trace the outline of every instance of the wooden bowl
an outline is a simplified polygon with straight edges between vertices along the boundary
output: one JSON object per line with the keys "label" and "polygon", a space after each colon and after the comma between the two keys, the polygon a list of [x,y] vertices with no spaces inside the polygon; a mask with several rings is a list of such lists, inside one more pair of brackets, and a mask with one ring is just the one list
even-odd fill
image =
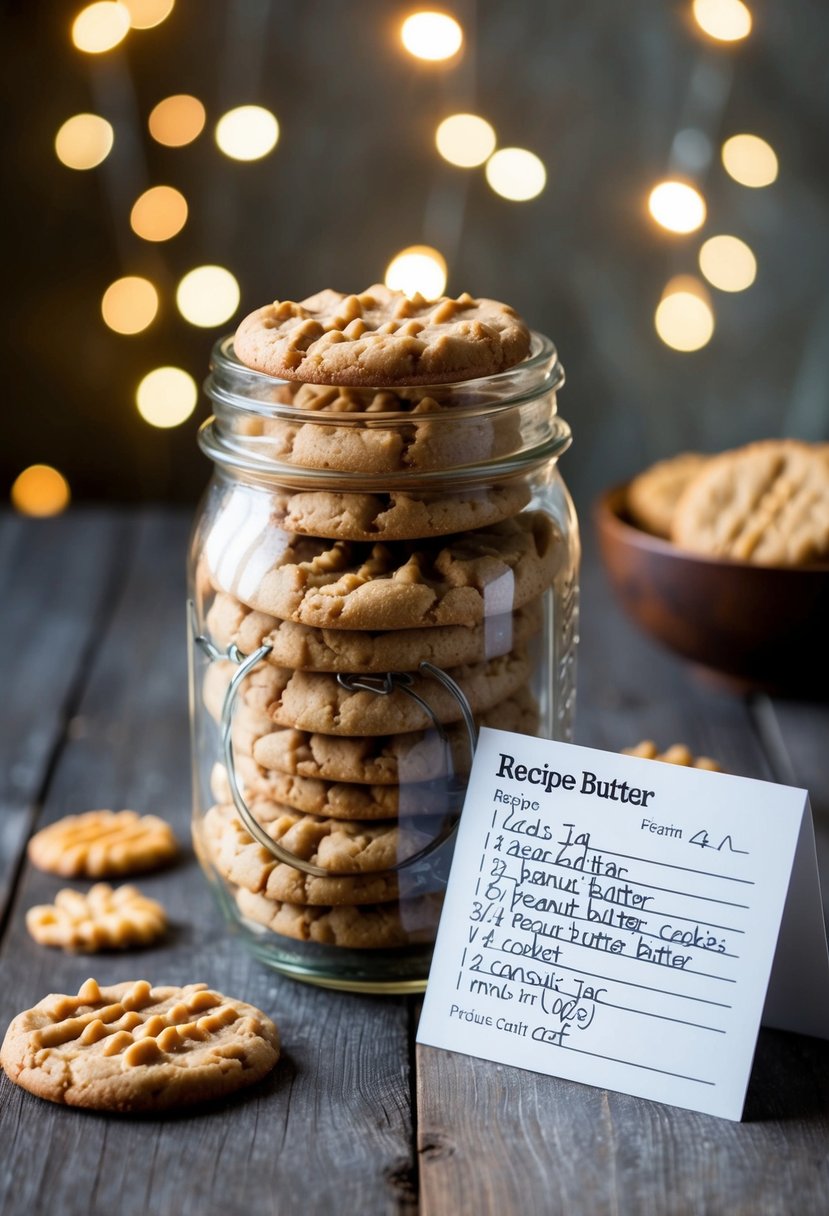
{"label": "wooden bowl", "polygon": [[707,558],[681,549],[634,526],[626,513],[626,485],[607,492],[597,503],[595,514],[602,558],[611,583],[625,611],[643,631],[678,654],[742,690],[758,690],[829,700],[829,563],[800,568],[762,566],[736,560]]}

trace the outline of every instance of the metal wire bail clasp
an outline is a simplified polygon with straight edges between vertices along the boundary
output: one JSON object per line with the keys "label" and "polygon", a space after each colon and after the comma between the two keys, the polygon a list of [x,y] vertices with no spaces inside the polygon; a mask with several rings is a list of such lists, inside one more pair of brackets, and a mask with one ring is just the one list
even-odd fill
{"label": "metal wire bail clasp", "polygon": [[[228,660],[239,667],[230,681],[223,700],[220,724],[220,741],[230,790],[235,808],[249,834],[278,861],[311,876],[327,878],[354,877],[355,871],[337,871],[323,868],[301,858],[285,849],[268,834],[253,814],[240,788],[236,772],[232,736],[233,712],[238,694],[247,676],[271,653],[272,647],[265,644],[247,656],[233,642],[223,651],[199,630],[193,601],[187,601],[193,642],[211,661]],[[364,691],[383,697],[399,691],[413,699],[426,714],[444,743],[448,747],[446,730],[433,708],[413,687],[413,675],[403,672],[388,672],[379,674],[338,674],[337,681],[348,692]],[[438,680],[458,701],[467,732],[471,758],[477,742],[477,733],[473,715],[466,696],[456,682],[441,669],[425,661],[420,664],[420,672]],[[459,815],[425,846],[384,871],[371,873],[376,875],[400,871],[432,854],[456,832]]]}

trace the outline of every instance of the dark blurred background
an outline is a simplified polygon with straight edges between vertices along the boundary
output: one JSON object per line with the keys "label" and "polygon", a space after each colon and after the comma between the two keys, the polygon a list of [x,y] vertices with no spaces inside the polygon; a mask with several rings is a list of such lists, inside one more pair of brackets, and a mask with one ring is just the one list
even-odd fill
{"label": "dark blurred background", "polygon": [[[136,387],[156,367],[176,367],[201,384],[213,342],[255,306],[275,298],[300,298],[327,286],[351,292],[383,279],[391,259],[409,245],[433,246],[448,264],[448,290],[503,298],[558,343],[569,379],[559,404],[576,437],[563,469],[582,509],[598,489],[677,449],[713,450],[765,436],[829,437],[829,155],[829,6],[822,0],[518,0],[462,0],[442,6],[462,27],[462,50],[437,63],[418,58],[401,43],[401,23],[421,6],[386,0],[129,0],[134,26],[113,48],[95,53],[73,44],[110,41],[130,15],[118,4],[99,5],[73,28],[82,0],[5,0],[3,10],[5,219],[8,264],[2,473],[5,496],[23,470],[43,462],[61,471],[73,499],[194,501],[209,474],[194,438],[207,409],[204,397],[178,426],[152,426],[136,408]],[[458,111],[481,115],[494,127],[498,146],[529,149],[546,167],[546,187],[532,199],[517,202],[495,193],[482,166],[461,169],[443,159],[434,144],[437,124]],[[261,158],[243,162],[221,151],[214,132],[222,114],[247,104],[264,107],[279,121],[278,143]],[[703,241],[723,234],[741,239],[756,257],[756,281],[745,290],[723,291],[705,280],[698,260]],[[688,234],[669,232],[648,213],[649,191],[670,177],[693,184],[708,206],[704,224]],[[180,93],[197,98],[207,115],[202,131],[180,147],[164,145],[147,126],[156,104]],[[189,380],[149,381],[144,409],[168,422],[189,408]],[[239,285],[238,307],[230,279],[196,282],[191,305],[208,324],[194,326],[177,308],[176,289],[184,274],[206,264],[225,268]],[[731,286],[751,277],[751,259],[741,247],[710,245],[708,273]],[[676,350],[656,332],[655,309],[676,275],[689,292],[665,318],[667,340],[687,345],[711,338],[695,351]],[[144,240],[130,225],[161,235],[180,222],[181,199],[168,193],[133,214],[136,199],[158,184],[174,188],[186,199],[187,223],[168,240]],[[722,164],[723,142],[746,132],[768,143],[746,145],[739,174],[767,185],[741,185]],[[115,333],[101,314],[109,285],[127,275],[149,280],[110,304],[110,321],[132,328],[158,312],[138,333]],[[59,129],[76,114],[94,114],[112,126],[112,149],[95,168],[74,168],[61,161],[94,161],[108,146],[105,125]],[[198,126],[199,106],[168,111],[165,138],[181,139]],[[27,511],[51,502],[34,475],[17,483],[16,505]]]}

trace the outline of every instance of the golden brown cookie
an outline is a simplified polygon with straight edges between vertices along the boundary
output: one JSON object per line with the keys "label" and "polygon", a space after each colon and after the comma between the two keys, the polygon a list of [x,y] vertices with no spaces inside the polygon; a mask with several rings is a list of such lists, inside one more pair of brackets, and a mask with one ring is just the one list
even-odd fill
{"label": "golden brown cookie", "polygon": [[[413,815],[442,815],[449,808],[451,797],[445,782],[438,780],[401,786],[388,784],[369,785],[356,783],[332,782],[292,775],[273,769],[264,769],[248,757],[235,756],[237,777],[246,801],[261,800],[280,804],[306,813],[334,819],[357,820],[385,820]],[[216,764],[211,775],[211,791],[219,802],[230,803],[232,799],[226,770],[223,764]]]}
{"label": "golden brown cookie", "polygon": [[31,936],[40,944],[87,952],[108,949],[122,949],[150,943],[164,936],[167,926],[165,911],[161,904],[143,895],[136,887],[126,885],[114,889],[106,883],[94,884],[86,894],[68,888],[57,892],[54,904],[33,906],[26,912],[26,926]]}
{"label": "golden brown cookie", "polygon": [[417,295],[412,298],[376,283],[358,296],[325,290],[300,302],[277,301],[256,310],[241,322],[234,339],[235,354],[246,365],[269,375],[325,385],[390,386],[445,383],[491,375],[503,371],[526,357],[530,344],[529,330],[511,307],[496,301],[464,295],[430,302]]}
{"label": "golden brown cookie", "polygon": [[484,415],[480,409],[468,413],[454,403],[443,402],[412,388],[408,397],[391,392],[293,383],[287,403],[291,410],[280,410],[275,417],[250,416],[237,422],[236,431],[255,440],[252,448],[261,457],[308,469],[373,475],[403,472],[422,472],[466,466],[508,455],[520,448],[522,440],[519,420],[509,411]]}
{"label": "golden brown cookie", "polygon": [[134,811],[97,810],[66,817],[40,830],[29,841],[28,854],[32,863],[41,870],[68,877],[77,876],[104,878],[154,869],[167,864],[177,855],[178,848],[171,828],[165,821],[154,815],[140,815]]}
{"label": "golden brown cookie", "polygon": [[[434,837],[439,824],[429,820],[422,825],[400,824],[395,820],[364,822],[320,817],[260,798],[251,802],[251,812],[270,838],[298,859],[332,872],[350,876],[383,872],[427,846]],[[206,831],[218,840],[237,835],[226,831],[228,823],[241,824],[235,808],[216,805],[205,816]],[[241,884],[258,890],[258,885],[248,882]],[[268,860],[273,861],[273,856],[265,849]]]}
{"label": "golden brown cookie", "polygon": [[406,630],[437,626],[474,626],[492,616],[503,616],[539,597],[552,583],[561,560],[562,549],[556,529],[547,515],[535,510],[484,529],[441,539],[388,545],[272,535],[269,547],[259,548],[248,536],[217,551],[212,570],[215,585],[250,607],[268,615],[322,629],[356,629],[364,631]]}
{"label": "golden brown cookie", "polygon": [[814,449],[805,444],[787,440],[767,440],[712,458],[689,484],[676,507],[671,538],[682,548],[714,557],[725,557],[766,565],[797,566],[829,557],[829,466]]}
{"label": "golden brown cookie", "polygon": [[207,629],[213,641],[224,650],[233,642],[245,654],[250,654],[263,645],[271,646],[268,663],[296,670],[350,672],[415,671],[424,659],[444,669],[501,656],[527,641],[540,630],[542,616],[540,600],[535,600],[512,613],[490,618],[478,626],[447,626],[406,630],[374,631],[319,629],[252,610],[229,594],[219,592],[206,617]]}
{"label": "golden brown cookie", "polygon": [[[210,809],[198,829],[204,854],[222,878],[234,884],[277,901],[300,905],[355,905],[390,902],[398,898],[401,888],[398,875],[387,872],[369,872],[339,877],[309,875],[288,864],[277,862],[271,853],[253,840],[242,824],[233,806],[216,806]],[[414,889],[418,883],[417,875],[408,873],[405,889]],[[265,812],[260,804],[255,804],[254,810],[264,823]]]}
{"label": "golden brown cookie", "polygon": [[284,532],[334,540],[373,542],[407,541],[447,535],[491,526],[516,515],[529,503],[531,495],[525,481],[513,480],[491,485],[469,487],[461,493],[414,493],[410,491],[395,491],[375,493],[341,492],[319,490],[273,493],[270,500],[272,525]]}
{"label": "golden brown cookie", "polygon": [[[465,726],[457,724],[448,726],[445,745],[434,731],[420,731],[389,736],[348,738],[291,729],[274,729],[261,735],[255,740],[253,754],[261,767],[307,778],[372,785],[418,784],[445,777],[451,772],[465,774],[469,765],[469,744]],[[523,689],[476,719],[479,724],[531,735],[537,733],[539,720],[537,704],[528,689]]]}
{"label": "golden brown cookie", "polygon": [[349,905],[326,908],[294,905],[273,900],[242,888],[236,892],[237,905],[243,917],[281,936],[300,941],[351,949],[387,949],[431,942],[436,933],[443,897],[438,893],[417,897],[404,902],[360,907]]}
{"label": "golden brown cookie", "polygon": [[[359,736],[409,732],[427,729],[434,724],[419,703],[399,687],[386,696],[360,689],[353,691],[343,687],[333,673],[296,672],[263,664],[244,680],[237,702],[242,707],[267,714],[276,726],[335,735]],[[453,677],[465,695],[474,714],[484,712],[517,693],[527,682],[531,670],[526,652],[517,651],[485,663],[468,665],[453,669]],[[411,675],[411,691],[426,700],[439,722],[450,723],[461,720],[462,710],[458,699],[438,681],[425,675]],[[204,693],[207,709],[217,720],[220,716],[225,687],[234,670],[232,663],[222,661],[215,664],[205,679]]]}
{"label": "golden brown cookie", "polygon": [[717,761],[705,756],[694,757],[685,744],[675,744],[666,749],[663,753],[659,753],[656,745],[653,741],[645,740],[634,747],[622,749],[624,754],[686,767],[692,767],[712,771],[722,771],[721,767]]}
{"label": "golden brown cookie", "polygon": [[222,1097],[259,1080],[273,1068],[280,1054],[277,1028],[267,1016],[249,1004],[216,993],[203,984],[153,988],[144,980],[101,988],[93,978],[83,984],[76,996],[52,994],[12,1020],[0,1050],[0,1063],[12,1081],[40,1097],[67,1105],[119,1112],[160,1111]]}
{"label": "golden brown cookie", "polygon": [[670,538],[673,519],[678,500],[690,482],[706,463],[707,457],[689,452],[658,462],[633,479],[627,488],[627,503],[630,514],[636,524],[648,532],[666,539]]}

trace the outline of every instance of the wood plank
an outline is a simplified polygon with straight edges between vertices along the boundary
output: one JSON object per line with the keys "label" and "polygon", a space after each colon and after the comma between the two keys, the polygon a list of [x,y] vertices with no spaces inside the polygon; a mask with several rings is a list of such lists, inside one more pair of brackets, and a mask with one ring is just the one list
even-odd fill
{"label": "wood plank", "polygon": [[[273,1075],[251,1094],[194,1115],[171,1119],[118,1119],[52,1106],[4,1081],[0,1087],[0,1208],[6,1216],[59,1211],[68,1215],[118,1211],[123,1216],[143,1216],[147,1212],[207,1215],[224,1212],[257,1214],[354,1212],[393,1213],[412,1211],[413,1162],[408,1064],[409,1019],[406,1002],[329,993],[286,980],[250,957],[225,929],[190,849],[177,868],[141,880],[141,888],[165,903],[175,928],[168,943],[125,957],[75,958],[34,946],[23,925],[24,908],[51,896],[64,883],[26,868],[0,959],[0,1024],[50,991],[73,991],[89,973],[108,983],[145,977],[156,983],[203,981],[264,1008],[282,1029],[285,1053]],[[172,822],[182,842],[188,839],[190,784],[186,709],[183,563],[187,520],[155,512],[142,521],[135,553],[109,628],[94,656],[87,686],[47,794],[44,819],[97,804],[158,811]]]}
{"label": "wood plank", "polygon": [[0,927],[3,921],[13,881],[46,777],[82,682],[82,672],[88,652],[108,611],[109,592],[129,547],[128,521],[100,511],[74,510],[67,515],[47,520],[26,519],[4,512],[0,518],[0,584],[5,589],[0,601],[0,635],[3,639],[2,698],[0,702]]}
{"label": "wood plank", "polygon": [[731,1216],[780,1216],[794,1212],[820,1216],[826,1212],[829,1187],[826,1161],[829,1046],[795,1036],[763,1032],[743,1124],[737,1124],[598,1089],[518,1071],[431,1048],[418,1048],[422,1215],[431,1216],[468,1211],[480,1216],[510,1212],[542,1212],[547,1216],[670,1216],[674,1213],[727,1213]]}
{"label": "wood plank", "polygon": [[[758,1216],[825,1212],[829,1203],[829,1175],[825,1151],[829,1126],[829,1044],[764,1030],[761,1035],[742,1125],[430,1048],[417,1048],[417,1103],[422,1216],[452,1216],[460,1210],[483,1214],[521,1211],[590,1216],[720,1212]],[[679,741],[717,758],[732,772],[767,778],[774,774],[771,763],[744,702],[695,682],[684,667],[636,633],[615,607],[590,547],[582,576],[583,606],[577,741],[614,750],[651,736],[662,746]]]}

